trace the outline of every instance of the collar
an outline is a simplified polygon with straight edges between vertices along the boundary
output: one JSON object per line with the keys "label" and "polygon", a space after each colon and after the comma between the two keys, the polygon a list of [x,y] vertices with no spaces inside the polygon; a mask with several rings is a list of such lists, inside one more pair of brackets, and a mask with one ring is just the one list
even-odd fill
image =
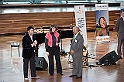
{"label": "collar", "polygon": [[124,17],[122,16],[121,16],[123,20],[124,22]]}
{"label": "collar", "polygon": [[75,39],[79,33],[79,31],[76,35],[75,33]]}
{"label": "collar", "polygon": [[33,35],[29,35],[29,36],[33,42]]}

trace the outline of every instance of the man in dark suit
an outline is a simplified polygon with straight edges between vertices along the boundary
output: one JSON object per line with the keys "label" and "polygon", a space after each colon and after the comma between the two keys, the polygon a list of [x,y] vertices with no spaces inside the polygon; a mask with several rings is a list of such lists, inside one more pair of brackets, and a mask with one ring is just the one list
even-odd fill
{"label": "man in dark suit", "polygon": [[82,63],[83,49],[83,44],[84,40],[82,35],[81,35],[79,31],[80,31],[78,27],[77,26],[73,27],[73,29],[74,37],[71,44],[70,52],[73,58],[73,66],[72,75],[68,76],[71,77],[72,77],[76,76],[77,80],[78,78],[82,78]]}
{"label": "man in dark suit", "polygon": [[[115,28],[118,34],[118,44],[117,51],[118,55],[121,55],[122,57],[122,53],[123,51],[123,56],[124,58],[124,11],[122,11],[121,16],[117,21],[115,25]],[[123,50],[121,50],[121,45],[122,47],[122,48]],[[123,46],[122,46],[122,45],[123,45]]]}
{"label": "man in dark suit", "polygon": [[22,40],[22,45],[23,49],[22,52],[23,62],[23,66],[24,78],[25,80],[29,80],[28,77],[28,65],[30,61],[31,76],[32,80],[34,78],[39,78],[35,76],[37,75],[36,74],[35,59],[35,47],[37,43],[35,36],[34,35],[33,36],[34,30],[33,26],[29,26],[27,29],[28,32],[25,34]]}

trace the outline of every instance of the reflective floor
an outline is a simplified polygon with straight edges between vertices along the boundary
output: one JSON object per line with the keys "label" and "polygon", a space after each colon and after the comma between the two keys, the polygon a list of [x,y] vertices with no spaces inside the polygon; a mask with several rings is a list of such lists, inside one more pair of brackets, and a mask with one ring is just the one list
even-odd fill
{"label": "reflective floor", "polygon": [[[37,76],[40,76],[40,79],[31,79],[31,77],[29,81],[24,81],[23,77],[23,73],[22,66],[23,65],[22,61],[22,57],[19,57],[18,51],[17,48],[13,48],[12,53],[12,58],[11,55],[11,50],[10,43],[14,41],[16,41],[20,43],[20,50],[21,54],[22,48],[21,44],[22,44],[21,40],[23,36],[24,35],[16,35],[4,36],[0,36],[0,82],[4,81],[5,82],[123,82],[124,80],[123,75],[124,77],[124,70],[123,72],[124,66],[124,59],[118,61],[117,64],[118,65],[106,66],[97,66],[95,63],[103,56],[109,52],[115,50],[116,52],[117,44],[117,39],[116,32],[111,31],[110,34],[110,42],[101,43],[96,43],[95,38],[95,33],[93,32],[88,32],[88,47],[89,54],[91,57],[92,58],[88,58],[89,65],[93,65],[97,67],[92,67],[92,68],[84,66],[83,67],[82,79],[80,79],[70,78],[69,75],[71,75],[72,68],[72,64],[68,64],[68,56],[61,56],[61,61],[64,75],[57,75],[56,72],[56,68],[55,66],[55,71],[53,76],[49,76],[48,71],[37,71]],[[70,46],[70,39],[68,38],[62,40],[63,48],[66,52],[69,52]],[[44,57],[48,63],[48,59],[45,52],[44,44],[41,44],[39,47],[39,57]],[[29,74],[30,76],[30,73]]]}

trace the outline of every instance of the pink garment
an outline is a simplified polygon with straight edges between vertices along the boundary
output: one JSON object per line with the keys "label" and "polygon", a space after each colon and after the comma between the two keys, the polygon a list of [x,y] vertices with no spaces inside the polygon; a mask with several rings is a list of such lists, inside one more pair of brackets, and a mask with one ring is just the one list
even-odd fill
{"label": "pink garment", "polygon": [[[48,39],[48,46],[52,47],[52,34],[51,36],[50,32],[48,32],[45,37]],[[56,44],[58,41],[59,33],[58,32],[54,32],[54,36],[56,37]]]}

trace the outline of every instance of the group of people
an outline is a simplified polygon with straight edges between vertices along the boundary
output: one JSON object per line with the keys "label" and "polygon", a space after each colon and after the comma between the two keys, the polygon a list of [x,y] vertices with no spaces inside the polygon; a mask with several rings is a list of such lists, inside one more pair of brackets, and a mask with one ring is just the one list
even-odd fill
{"label": "group of people", "polygon": [[[33,26],[29,26],[27,29],[27,33],[25,35],[22,40],[22,44],[23,50],[22,54],[23,60],[23,64],[24,78],[25,80],[29,80],[28,75],[28,64],[30,63],[31,76],[32,80],[34,78],[40,78],[36,76],[35,58],[35,48],[37,44],[37,42],[36,38],[33,34],[34,32],[34,28]],[[52,75],[54,74],[54,57],[55,55],[56,64],[57,74],[63,75],[61,62],[60,59],[60,49],[59,45],[60,39],[59,32],[58,34],[57,29],[55,25],[50,25],[50,29],[48,33],[46,34],[45,39],[45,46],[47,54],[49,61],[49,74]],[[74,36],[71,43],[70,52],[72,56],[73,60],[73,64],[72,75],[68,76],[71,77],[82,78],[82,63],[83,49],[83,45],[84,41],[83,37],[80,33],[80,29],[76,26],[74,27],[73,28],[73,32]],[[120,55],[122,56],[122,50],[123,52],[124,55],[124,11],[122,11],[122,15],[121,16],[117,21],[115,25],[116,30],[118,34],[118,45],[117,49],[118,55]],[[104,17],[101,17],[99,20],[99,24],[102,29],[97,32],[97,35],[100,36],[109,35],[108,28],[106,21]],[[123,50],[120,49],[123,44]]]}
{"label": "group of people", "polygon": [[[27,29],[27,33],[24,36],[22,40],[22,45],[23,49],[22,53],[23,61],[23,68],[24,76],[24,80],[29,80],[28,75],[28,63],[30,66],[31,74],[31,78],[33,79],[37,78],[35,79],[41,78],[36,76],[35,58],[35,48],[37,44],[37,42],[36,38],[33,34],[34,32],[34,28],[33,26],[29,26]],[[63,75],[61,62],[60,59],[60,46],[59,48],[60,37],[59,33],[57,31],[57,27],[54,25],[50,25],[50,28],[48,33],[46,34],[45,39],[45,45],[46,51],[49,61],[49,75],[51,75],[51,77],[54,73],[54,57],[55,55],[56,64],[57,74],[62,75]],[[74,29],[73,30],[74,36],[71,44],[70,51],[70,52],[73,58],[73,66],[72,75],[68,76],[71,77],[82,78],[82,62],[83,46],[83,41],[84,43],[83,37],[80,33],[80,29],[76,26],[72,28]]]}

